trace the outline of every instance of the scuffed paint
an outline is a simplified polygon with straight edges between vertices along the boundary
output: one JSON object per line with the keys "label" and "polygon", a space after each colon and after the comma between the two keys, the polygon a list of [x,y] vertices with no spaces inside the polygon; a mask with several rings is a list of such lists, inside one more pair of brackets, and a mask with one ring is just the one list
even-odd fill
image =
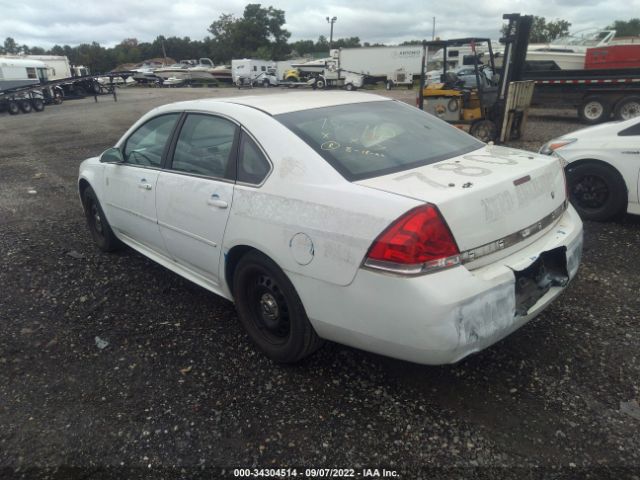
{"label": "scuffed paint", "polygon": [[[361,255],[356,255],[354,251],[363,252],[369,247],[371,242],[389,223],[388,219],[302,200],[252,191],[248,192],[238,189],[235,194],[233,215],[250,218],[254,221],[268,224],[292,235],[302,230],[313,239],[316,255],[355,265],[361,261]],[[286,236],[287,244],[292,236]]]}
{"label": "scuffed paint", "polygon": [[510,191],[506,190],[485,198],[481,199],[481,203],[483,210],[485,221],[490,223],[502,218],[516,210],[517,207],[516,200]]}
{"label": "scuffed paint", "polygon": [[511,281],[501,284],[457,306],[454,311],[455,325],[459,340],[459,347],[467,347],[477,344],[482,345],[484,341],[490,340],[496,335],[512,326],[515,321],[515,311],[516,303],[514,282],[515,278]]}
{"label": "scuffed paint", "polygon": [[567,246],[566,254],[567,264],[567,270],[569,274],[569,278],[573,279],[576,274],[580,264],[582,255],[583,245],[583,233],[581,232],[571,244]]}
{"label": "scuffed paint", "polygon": [[517,186],[515,190],[517,195],[518,203],[521,208],[525,207],[541,196],[549,192],[549,188],[554,185],[557,172],[555,166],[553,171],[548,171],[541,175],[527,182]]}
{"label": "scuffed paint", "polygon": [[291,157],[287,156],[282,158],[278,164],[278,173],[280,178],[284,178],[301,177],[305,174],[306,170],[304,163],[295,157]]}

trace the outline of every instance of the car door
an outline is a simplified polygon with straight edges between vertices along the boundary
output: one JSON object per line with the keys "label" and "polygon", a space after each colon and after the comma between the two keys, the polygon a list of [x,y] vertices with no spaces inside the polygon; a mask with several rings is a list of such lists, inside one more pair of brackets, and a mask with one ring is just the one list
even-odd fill
{"label": "car door", "polygon": [[209,114],[189,113],[184,119],[167,160],[167,168],[159,174],[156,195],[159,228],[170,256],[173,260],[213,285],[217,285],[222,241],[233,197],[239,127],[229,119]]}
{"label": "car door", "polygon": [[123,163],[105,164],[105,184],[104,188],[108,218],[111,226],[128,239],[161,254],[166,255],[166,250],[158,228],[155,201],[155,190],[162,160],[168,145],[168,141],[171,136],[181,113],[171,113],[154,117],[135,130],[122,145]]}
{"label": "car door", "polygon": [[640,203],[640,118],[634,121],[624,122],[625,128],[619,131],[613,143],[615,146],[614,150],[615,154],[614,158],[618,160],[616,166],[621,173],[626,182],[629,189],[629,201],[635,203]]}

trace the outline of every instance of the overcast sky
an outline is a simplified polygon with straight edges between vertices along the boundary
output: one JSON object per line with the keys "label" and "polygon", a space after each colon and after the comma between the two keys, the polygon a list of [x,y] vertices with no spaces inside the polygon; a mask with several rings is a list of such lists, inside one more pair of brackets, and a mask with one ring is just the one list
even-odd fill
{"label": "overcast sky", "polygon": [[[415,0],[327,0],[316,2],[305,0],[277,0],[261,3],[284,10],[286,14],[286,28],[292,33],[291,40],[316,39],[320,35],[330,36],[326,16],[338,16],[334,29],[334,38],[357,36],[364,42],[397,43],[404,40],[431,38],[432,17],[436,15],[436,35],[445,38],[468,36],[487,36],[498,39],[502,13],[516,12],[544,16],[549,20],[559,18],[571,21],[571,31],[606,26],[616,20],[640,16],[640,0],[448,0],[444,3]],[[160,34],[201,39],[208,35],[207,27],[223,13],[242,14],[246,1],[226,0],[105,0],[98,1],[0,0],[0,42],[10,35],[21,45],[49,47],[55,44],[74,45],[96,41],[105,46],[113,46],[125,38],[134,37],[141,41],[151,41]]]}

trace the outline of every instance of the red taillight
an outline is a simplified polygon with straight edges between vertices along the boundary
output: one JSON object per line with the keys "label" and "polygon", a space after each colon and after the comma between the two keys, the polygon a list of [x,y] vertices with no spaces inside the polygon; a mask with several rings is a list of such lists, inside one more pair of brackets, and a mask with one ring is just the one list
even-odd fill
{"label": "red taillight", "polygon": [[453,237],[435,205],[427,204],[415,208],[403,215],[382,232],[371,246],[365,261],[365,266],[403,273],[414,274],[437,270],[460,264],[459,250]]}

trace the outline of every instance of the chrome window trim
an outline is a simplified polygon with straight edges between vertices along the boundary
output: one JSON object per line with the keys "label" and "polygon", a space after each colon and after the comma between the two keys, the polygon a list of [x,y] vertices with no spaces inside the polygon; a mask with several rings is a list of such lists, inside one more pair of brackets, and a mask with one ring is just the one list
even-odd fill
{"label": "chrome window trim", "polygon": [[566,199],[562,204],[549,214],[538,221],[526,227],[506,236],[480,246],[461,252],[460,255],[462,264],[470,263],[481,258],[514,246],[523,241],[542,231],[551,225],[560,218],[569,205]]}

